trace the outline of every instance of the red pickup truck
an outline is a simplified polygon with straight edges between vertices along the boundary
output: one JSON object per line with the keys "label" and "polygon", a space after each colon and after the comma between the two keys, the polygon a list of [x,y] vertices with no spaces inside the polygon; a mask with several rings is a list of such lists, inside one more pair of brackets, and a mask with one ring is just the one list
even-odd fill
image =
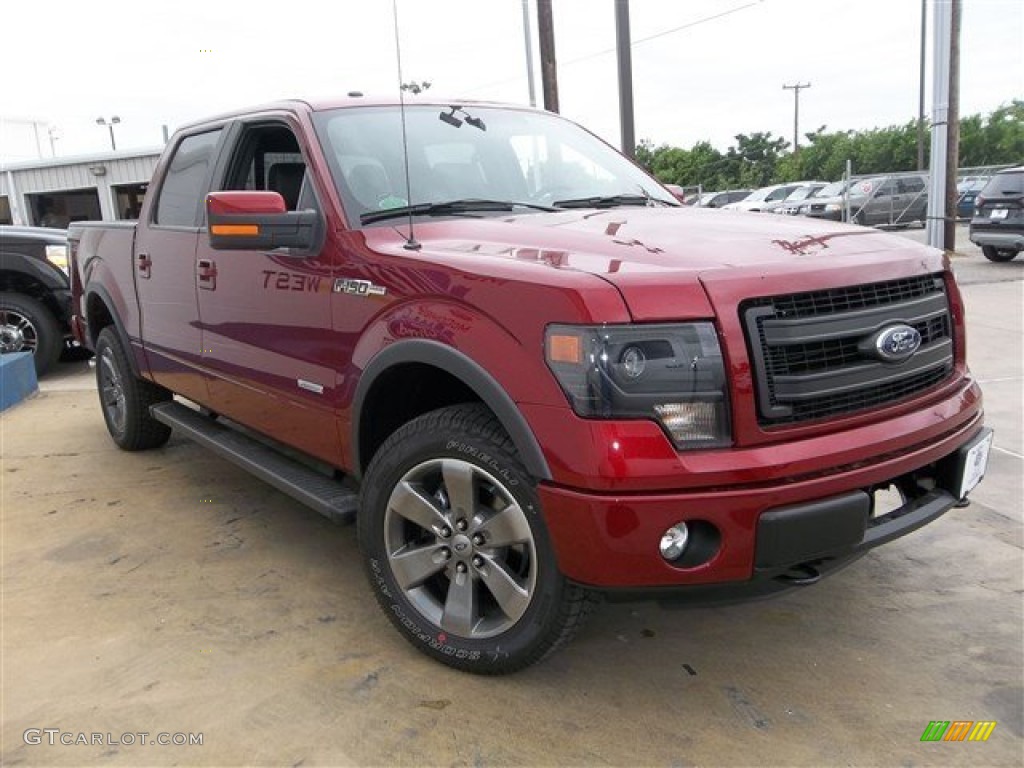
{"label": "red pickup truck", "polygon": [[[159,163],[138,224],[74,224],[70,232],[75,333],[96,355],[100,403],[111,436],[126,451],[160,447],[176,428],[332,518],[355,521],[371,587],[393,625],[418,649],[455,668],[490,674],[515,671],[565,644],[600,595],[616,599],[732,599],[810,584],[869,549],[928,523],[963,501],[984,473],[992,432],[983,426],[981,391],[965,364],[964,311],[944,254],[865,227],[681,207],[667,190],[591,133],[556,115],[524,108],[471,102],[400,104],[353,97],[334,103],[287,102],[214,118],[178,130]],[[903,503],[893,510],[874,503],[882,488],[898,490]]]}

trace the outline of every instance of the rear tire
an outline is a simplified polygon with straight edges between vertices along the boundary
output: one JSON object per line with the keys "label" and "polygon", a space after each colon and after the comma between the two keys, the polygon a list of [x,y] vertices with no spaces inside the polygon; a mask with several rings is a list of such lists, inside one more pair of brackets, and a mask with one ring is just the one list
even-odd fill
{"label": "rear tire", "polygon": [[125,350],[114,328],[109,326],[100,331],[96,344],[96,366],[97,386],[103,416],[112,439],[122,449],[128,451],[139,451],[163,446],[170,437],[171,428],[153,418],[149,410],[151,405],[171,400],[172,395],[168,390],[134,376]]}
{"label": "rear tire", "polygon": [[0,294],[0,340],[4,352],[28,351],[32,353],[37,377],[41,377],[56,363],[60,356],[63,344],[63,335],[55,317],[42,303],[31,297],[17,293],[5,292]]}
{"label": "rear tire", "polygon": [[382,609],[401,634],[422,653],[458,670],[491,675],[511,673],[541,660],[570,640],[596,603],[589,592],[571,584],[559,573],[534,485],[515,452],[515,446],[491,412],[481,405],[458,405],[427,413],[399,428],[378,450],[366,474],[357,530],[371,586]]}
{"label": "rear tire", "polygon": [[1001,263],[1012,261],[1018,253],[1016,250],[1007,248],[998,248],[994,246],[982,246],[982,251],[985,258],[992,262]]}

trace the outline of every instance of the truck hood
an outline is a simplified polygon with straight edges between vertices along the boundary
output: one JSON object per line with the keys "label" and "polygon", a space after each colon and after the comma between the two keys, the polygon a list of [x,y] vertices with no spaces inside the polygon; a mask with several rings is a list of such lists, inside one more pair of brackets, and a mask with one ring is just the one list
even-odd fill
{"label": "truck hood", "polygon": [[[452,221],[427,223],[415,229],[424,249],[440,257],[470,254],[530,262],[551,269],[576,271],[600,277],[618,288],[635,320],[710,316],[706,289],[719,282],[746,282],[748,290],[760,280],[766,292],[798,290],[797,284],[807,283],[809,289],[876,279],[869,274],[874,268],[902,263],[897,276],[920,274],[923,262],[929,271],[942,271],[942,253],[900,237],[864,227],[844,225],[814,219],[712,209],[623,207],[605,210],[585,210],[495,218],[457,220],[458,239],[445,236],[455,231]],[[811,278],[810,273],[833,273]]]}

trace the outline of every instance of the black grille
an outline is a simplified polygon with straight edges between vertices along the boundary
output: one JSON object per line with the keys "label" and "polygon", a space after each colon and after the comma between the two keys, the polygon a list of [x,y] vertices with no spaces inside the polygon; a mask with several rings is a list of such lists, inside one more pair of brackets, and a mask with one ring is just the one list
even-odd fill
{"label": "black grille", "polygon": [[893,304],[923,297],[936,292],[945,292],[941,275],[927,275],[918,277],[872,284],[802,293],[785,296],[755,299],[746,303],[744,307],[761,306],[770,306],[774,308],[777,317],[795,318],[851,311]]}
{"label": "black grille", "polygon": [[839,416],[896,402],[938,384],[948,376],[948,370],[941,369],[917,375],[894,384],[871,387],[857,392],[837,397],[825,398],[804,404],[796,404],[793,409],[794,415],[793,421],[804,421]]}
{"label": "black grille", "polygon": [[[864,357],[859,349],[859,339],[846,338],[767,348],[766,367],[770,376],[793,374],[840,367],[863,361]],[[942,316],[911,324],[921,335],[922,347],[950,336],[948,317]]]}
{"label": "black grille", "polygon": [[[942,275],[927,276],[751,300],[741,305],[740,311],[747,333],[758,396],[758,418],[763,425],[776,425],[837,417],[897,402],[934,386],[952,374],[953,362],[952,331]],[[883,362],[873,350],[873,340],[881,327],[907,323],[921,335],[921,346],[914,355],[899,364]]]}

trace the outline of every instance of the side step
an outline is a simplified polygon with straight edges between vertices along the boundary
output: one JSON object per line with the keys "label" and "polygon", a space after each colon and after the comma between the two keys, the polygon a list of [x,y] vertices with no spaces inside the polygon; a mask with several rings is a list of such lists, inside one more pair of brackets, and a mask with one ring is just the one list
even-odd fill
{"label": "side step", "polygon": [[168,402],[151,406],[150,412],[155,419],[182,432],[190,438],[330,519],[340,523],[348,523],[354,521],[358,506],[358,494],[340,483],[310,468],[239,432],[176,402]]}

